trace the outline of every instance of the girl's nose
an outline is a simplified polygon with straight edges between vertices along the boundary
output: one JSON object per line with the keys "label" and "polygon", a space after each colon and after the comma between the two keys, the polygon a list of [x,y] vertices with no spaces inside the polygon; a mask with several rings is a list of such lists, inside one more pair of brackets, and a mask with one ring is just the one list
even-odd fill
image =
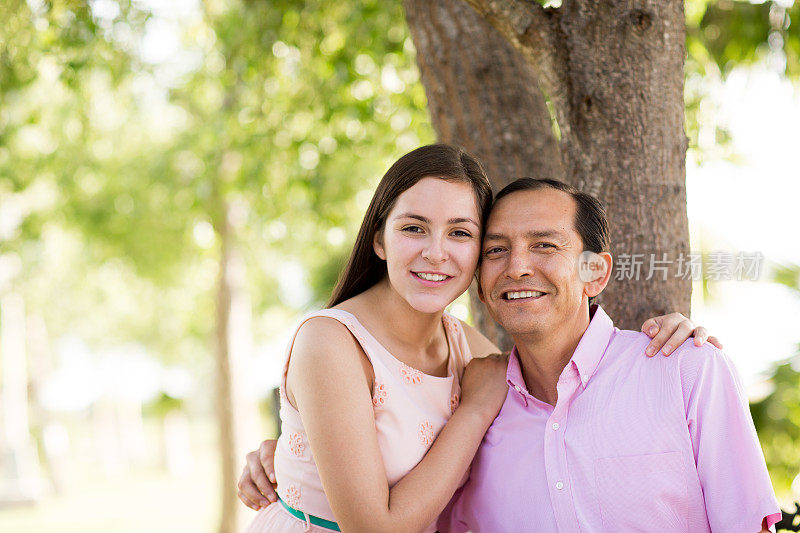
{"label": "girl's nose", "polygon": [[448,256],[445,247],[440,239],[432,238],[422,253],[422,257],[431,263],[436,264],[444,262]]}

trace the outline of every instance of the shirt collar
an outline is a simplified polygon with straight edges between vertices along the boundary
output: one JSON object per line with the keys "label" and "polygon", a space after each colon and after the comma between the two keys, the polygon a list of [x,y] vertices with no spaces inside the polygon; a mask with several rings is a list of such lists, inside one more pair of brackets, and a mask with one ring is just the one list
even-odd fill
{"label": "shirt collar", "polygon": [[514,346],[509,356],[507,371],[507,381],[510,386],[514,388],[518,387],[525,388],[524,380],[522,374],[517,348]]}
{"label": "shirt collar", "polygon": [[599,305],[592,306],[594,312],[589,325],[580,340],[571,360],[578,370],[582,384],[586,386],[593,375],[614,334],[615,330],[612,320]]}
{"label": "shirt collar", "polygon": [[[582,384],[585,388],[595,371],[613,336],[615,330],[612,320],[599,305],[592,305],[593,314],[588,327],[584,333],[571,359],[571,363],[577,368]],[[520,361],[516,346],[514,346],[510,355],[507,370],[507,381],[510,386],[519,392],[524,397],[527,390],[522,373]]]}
{"label": "shirt collar", "polygon": [[516,346],[514,346],[509,356],[507,371],[507,382],[509,386],[517,392],[522,399],[525,405],[527,406],[527,399],[528,391],[524,379],[522,375],[521,366],[518,353]]}

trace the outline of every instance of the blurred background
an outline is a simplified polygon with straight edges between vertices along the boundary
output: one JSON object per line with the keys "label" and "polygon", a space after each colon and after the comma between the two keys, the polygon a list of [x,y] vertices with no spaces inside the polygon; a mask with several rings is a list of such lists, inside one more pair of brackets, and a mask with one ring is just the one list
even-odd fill
{"label": "blurred background", "polygon": [[[225,499],[237,490],[222,479],[238,478],[246,452],[277,433],[272,411],[287,335],[302,314],[323,304],[337,277],[378,179],[399,155],[435,139],[400,2],[358,2],[219,0],[4,0],[0,6],[0,525],[1,531],[220,531]],[[693,283],[692,318],[718,336],[742,373],[776,492],[785,507],[800,497],[800,240],[796,235],[800,106],[800,6],[791,0],[756,2],[688,0],[686,81],[687,179],[691,248],[707,266],[722,254],[761,254],[758,274],[739,281],[706,275]],[[454,302],[451,312],[469,321],[468,298]],[[253,514],[238,504],[240,525]]]}

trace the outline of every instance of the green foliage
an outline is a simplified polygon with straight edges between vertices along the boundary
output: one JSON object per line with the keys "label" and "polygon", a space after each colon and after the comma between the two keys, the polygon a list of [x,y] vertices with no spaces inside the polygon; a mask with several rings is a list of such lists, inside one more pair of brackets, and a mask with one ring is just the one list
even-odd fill
{"label": "green foliage", "polygon": [[770,380],[774,390],[762,400],[751,404],[751,410],[774,487],[778,493],[788,494],[793,481],[800,476],[800,356],[777,366]]}
{"label": "green foliage", "polygon": [[165,393],[161,393],[159,397],[152,401],[149,405],[145,407],[143,415],[150,416],[162,417],[166,416],[169,412],[179,410],[185,408],[185,402],[183,399],[175,398]]}
{"label": "green foliage", "polygon": [[[776,366],[770,379],[772,390],[765,398],[751,404],[751,411],[759,436],[774,486],[779,493],[789,493],[793,480],[800,484],[800,355],[796,355]],[[800,266],[790,265],[777,268],[772,275],[772,280],[786,286],[796,293],[800,294]]]}
{"label": "green foliage", "polygon": [[[330,258],[342,255],[342,242],[329,242],[329,232],[351,234],[364,206],[355,204],[358,191],[371,191],[378,178],[393,159],[422,142],[433,140],[410,44],[399,4],[306,2],[288,1],[266,3],[250,2],[206,3],[204,17],[205,30],[197,29],[195,33],[209,35],[202,49],[204,63],[184,84],[171,90],[171,101],[186,111],[190,125],[178,140],[174,156],[190,151],[204,171],[189,177],[242,208],[244,218],[237,232],[249,251],[250,271],[261,277],[272,274],[262,268],[271,253],[298,259],[312,274],[316,302],[324,299],[336,278],[330,274]],[[258,310],[274,303],[274,294],[258,293],[254,301]],[[217,208],[206,200],[204,211],[214,219]],[[269,251],[259,249],[266,235]]]}
{"label": "green foliage", "polygon": [[[796,77],[800,74],[800,5],[796,1],[788,9],[785,2],[769,2],[754,3],[738,0],[724,0],[713,2],[702,0],[693,3],[692,9],[687,8],[687,22],[688,44],[695,56],[706,55],[724,74],[737,66],[764,60],[769,53],[785,55],[785,65],[782,69],[787,76]],[[698,46],[705,50],[700,53]]]}
{"label": "green foliage", "polygon": [[17,214],[0,238],[2,252],[20,260],[22,273],[13,286],[25,295],[30,311],[44,314],[54,336],[75,332],[97,347],[136,340],[165,360],[200,361],[210,350],[221,231],[227,218],[246,263],[254,310],[259,314],[286,307],[279,289],[282,263],[301,264],[312,292],[308,306],[324,302],[333,285],[368,198],[382,172],[403,152],[434,139],[400,4],[375,3],[207,1],[176,24],[184,61],[178,70],[169,62],[147,62],[141,54],[154,23],[169,22],[169,16],[125,0],[91,3],[67,0],[60,2],[4,2],[0,8],[3,23],[0,32],[0,209]]}
{"label": "green foliage", "polygon": [[786,9],[786,2],[769,1],[757,3],[740,0],[688,0],[685,4],[687,41],[685,104],[686,108],[686,130],[693,156],[699,161],[711,158],[735,159],[736,155],[730,148],[730,135],[717,120],[716,104],[709,92],[709,87],[724,78],[736,67],[760,63],[769,63],[773,69],[793,79],[800,77],[800,3],[796,2]]}
{"label": "green foliage", "polygon": [[799,295],[800,295],[800,266],[796,265],[790,265],[786,266],[783,266],[776,268],[772,275],[774,281],[786,286]]}

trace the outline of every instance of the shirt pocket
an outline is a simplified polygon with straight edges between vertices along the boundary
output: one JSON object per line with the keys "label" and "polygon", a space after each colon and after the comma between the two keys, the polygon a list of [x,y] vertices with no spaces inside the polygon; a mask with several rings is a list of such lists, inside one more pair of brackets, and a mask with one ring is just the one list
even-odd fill
{"label": "shirt pocket", "polygon": [[688,532],[688,493],[684,468],[679,451],[663,453],[602,458],[595,460],[595,479],[603,527],[605,532],[634,531]]}

